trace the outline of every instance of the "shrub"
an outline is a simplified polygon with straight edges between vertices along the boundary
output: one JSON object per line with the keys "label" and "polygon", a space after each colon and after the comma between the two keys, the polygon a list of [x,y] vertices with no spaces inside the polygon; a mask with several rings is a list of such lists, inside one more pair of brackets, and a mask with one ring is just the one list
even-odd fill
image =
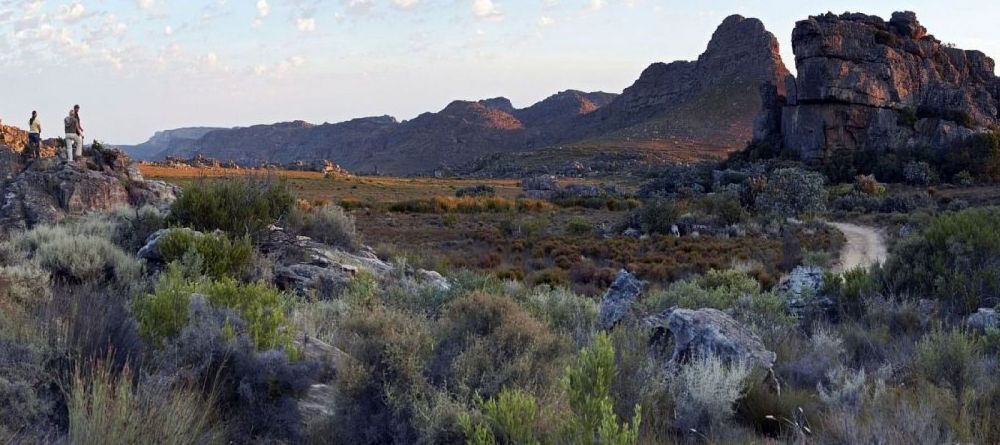
{"label": "shrub", "polygon": [[245,324],[246,332],[258,349],[263,350],[282,347],[287,348],[291,345],[291,335],[286,328],[285,303],[281,294],[274,288],[263,282],[243,284],[227,277],[217,280],[188,281],[176,266],[171,266],[161,277],[152,293],[138,299],[135,304],[136,317],[139,322],[141,335],[153,344],[162,345],[164,340],[176,337],[188,322],[189,308],[192,294],[204,294],[213,306],[231,309]]}
{"label": "shrub", "polygon": [[676,306],[693,309],[714,308],[722,310],[731,308],[742,295],[752,297],[761,294],[761,286],[755,279],[743,272],[735,270],[728,270],[724,271],[710,270],[705,275],[673,283],[664,291],[652,294],[649,298],[647,304],[653,311],[658,312]]}
{"label": "shrub", "polygon": [[733,416],[735,403],[747,389],[746,385],[751,369],[746,363],[726,363],[719,357],[709,355],[702,357],[696,357],[681,367],[671,382],[671,387],[676,405],[675,416],[678,428],[683,431],[708,431],[721,425]]}
{"label": "shrub", "polygon": [[68,403],[69,417],[68,443],[81,445],[150,443],[183,445],[198,443],[210,443],[220,440],[220,432],[213,421],[212,398],[206,400],[196,391],[191,388],[172,388],[143,382],[141,378],[138,387],[133,387],[134,374],[127,366],[119,376],[113,373],[110,366],[98,363],[93,369],[85,371],[78,368],[74,375]]}
{"label": "shrub", "polygon": [[878,44],[891,47],[896,45],[897,41],[896,35],[891,32],[887,31],[877,30],[874,35],[875,42]]}
{"label": "shrub", "polygon": [[582,236],[591,234],[594,230],[590,222],[582,217],[575,217],[567,224],[566,229],[567,234],[575,236]]}
{"label": "shrub", "polygon": [[182,260],[188,254],[197,255],[200,259],[199,263],[201,267],[200,273],[216,279],[227,277],[240,277],[247,271],[253,260],[255,252],[249,237],[238,238],[234,240],[224,233],[204,234],[187,229],[170,229],[161,239],[159,243],[159,250],[165,261],[170,262]]}
{"label": "shrub", "polygon": [[859,192],[868,195],[877,195],[884,194],[886,190],[885,186],[881,184],[876,180],[874,175],[858,175],[855,179],[854,188]]}
{"label": "shrub", "polygon": [[360,240],[355,225],[354,218],[345,212],[343,208],[333,205],[325,205],[320,207],[306,209],[301,206],[296,206],[290,213],[288,223],[290,229],[297,233],[327,244],[344,248],[352,251],[360,248]]}
{"label": "shrub", "polygon": [[236,236],[251,235],[257,233],[289,213],[295,201],[286,184],[269,178],[242,177],[222,179],[201,180],[185,188],[171,207],[169,222],[202,231],[222,230]]}
{"label": "shrub", "polygon": [[455,392],[469,396],[477,393],[485,397],[494,397],[504,387],[539,389],[546,388],[554,381],[557,374],[559,361],[567,351],[566,343],[551,332],[512,299],[483,293],[474,293],[449,303],[435,333],[439,344],[435,349],[435,363],[448,364],[446,369],[436,372],[435,380],[446,382]]}
{"label": "shrub", "polygon": [[921,235],[908,238],[895,246],[884,268],[885,281],[889,284],[889,291],[901,294],[939,299],[949,307],[966,313],[974,311],[987,301],[996,301],[1000,296],[1000,266],[996,266],[1000,258],[1000,233],[994,229],[1000,222],[1000,210],[993,208],[984,208],[944,214],[933,219]]}
{"label": "shrub", "polygon": [[939,329],[928,334],[917,343],[913,366],[915,375],[932,383],[949,388],[960,401],[964,398],[966,390],[976,381],[982,371],[979,359],[980,344],[977,340],[958,330],[953,330],[946,332]]}
{"label": "shrub", "polygon": [[637,210],[637,221],[641,229],[644,233],[655,234],[671,234],[671,228],[680,216],[680,211],[673,201],[664,199],[653,199],[644,202],[642,207]]}
{"label": "shrub", "polygon": [[573,339],[578,346],[588,343],[593,332],[597,314],[597,303],[592,299],[577,295],[564,288],[554,288],[546,286],[537,286],[532,289],[524,304],[536,319],[545,321],[551,330],[557,333]]}
{"label": "shrub", "polygon": [[930,165],[926,162],[911,161],[905,164],[903,168],[903,172],[904,178],[908,184],[925,186],[930,184],[934,175],[934,173]]}
{"label": "shrub", "polygon": [[492,197],[496,196],[496,189],[492,186],[484,184],[479,184],[479,185],[460,188],[455,191],[455,196],[459,198],[466,197]]}
{"label": "shrub", "polygon": [[963,170],[955,175],[952,179],[959,185],[967,187],[975,185],[975,180],[971,174],[967,170]]}
{"label": "shrub", "polygon": [[828,193],[824,187],[825,179],[822,174],[807,171],[796,168],[784,168],[773,171],[767,179],[767,184],[757,196],[755,204],[758,210],[783,216],[794,217],[802,213],[824,211]]}
{"label": "shrub", "polygon": [[414,401],[426,396],[431,389],[423,373],[432,351],[433,343],[426,320],[408,315],[394,309],[376,306],[355,309],[339,325],[336,346],[350,358],[338,367],[336,382],[338,404],[331,425],[337,437],[347,443],[414,443],[417,435]]}
{"label": "shrub", "polygon": [[567,394],[572,414],[566,418],[561,433],[565,443],[588,444],[610,444],[621,445],[637,443],[641,419],[641,409],[637,405],[631,423],[621,423],[615,413],[610,391],[615,372],[615,353],[609,338],[604,332],[595,336],[592,345],[581,351],[576,363],[568,368],[563,379],[563,387]]}
{"label": "shrub", "polygon": [[38,265],[52,273],[54,279],[75,283],[114,283],[126,286],[131,286],[139,281],[142,273],[142,264],[135,258],[127,254],[107,239],[92,235],[75,234],[70,229],[63,226],[40,226],[26,232],[12,236],[10,246],[22,252],[27,258],[34,259]]}
{"label": "shrub", "polygon": [[[473,424],[467,413],[461,417],[461,423],[468,439],[467,444],[489,444],[502,443],[532,445],[541,443],[535,438],[539,436],[535,430],[538,419],[538,409],[537,402],[531,394],[523,391],[517,390],[504,389],[494,398],[485,400],[477,396],[476,405],[482,412],[484,417],[489,421],[489,425],[480,424]],[[503,439],[498,441],[497,436]]]}
{"label": "shrub", "polygon": [[50,282],[50,274],[35,263],[26,261],[19,264],[7,266],[0,266],[0,338],[9,338],[26,339],[41,333],[35,321],[39,311],[52,299],[52,292],[49,286]]}
{"label": "shrub", "polygon": [[226,425],[227,443],[302,443],[302,420],[297,402],[314,382],[320,368],[318,364],[307,359],[292,361],[287,353],[277,350],[258,352],[242,320],[228,308],[213,306],[201,295],[191,297],[188,322],[179,335],[168,344],[158,359],[159,377],[170,380],[179,379],[182,384],[211,388],[218,412]]}
{"label": "shrub", "polygon": [[547,202],[534,199],[521,198],[514,200],[498,197],[473,197],[467,196],[462,198],[450,197],[437,197],[426,199],[403,201],[394,203],[389,206],[389,210],[393,212],[420,213],[485,213],[522,212],[538,212],[551,210],[555,207]]}

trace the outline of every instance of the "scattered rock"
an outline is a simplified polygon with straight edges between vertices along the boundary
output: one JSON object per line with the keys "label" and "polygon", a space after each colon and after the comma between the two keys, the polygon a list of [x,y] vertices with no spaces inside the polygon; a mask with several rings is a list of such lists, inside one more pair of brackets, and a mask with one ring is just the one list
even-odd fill
{"label": "scattered rock", "polygon": [[636,300],[643,290],[644,283],[627,271],[623,269],[618,272],[615,280],[602,298],[600,305],[598,317],[598,327],[605,330],[613,328],[626,314],[635,300]]}
{"label": "scattered rock", "polygon": [[966,325],[970,328],[982,333],[1000,328],[1000,316],[995,309],[989,308],[979,308],[977,312],[970,315],[966,318]]}
{"label": "scattered rock", "polygon": [[813,266],[797,266],[790,273],[786,281],[781,284],[778,291],[789,300],[798,299],[806,299],[818,296],[822,287],[825,273],[822,268]]}

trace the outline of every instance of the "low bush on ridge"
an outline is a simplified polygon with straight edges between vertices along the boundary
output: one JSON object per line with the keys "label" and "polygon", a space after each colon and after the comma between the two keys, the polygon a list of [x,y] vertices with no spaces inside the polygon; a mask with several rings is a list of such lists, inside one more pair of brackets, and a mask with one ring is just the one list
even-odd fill
{"label": "low bush on ridge", "polygon": [[253,235],[288,214],[296,201],[283,180],[263,177],[241,177],[221,179],[203,179],[191,186],[185,188],[171,206],[169,222],[176,225],[188,227],[201,231],[222,230],[236,236]]}

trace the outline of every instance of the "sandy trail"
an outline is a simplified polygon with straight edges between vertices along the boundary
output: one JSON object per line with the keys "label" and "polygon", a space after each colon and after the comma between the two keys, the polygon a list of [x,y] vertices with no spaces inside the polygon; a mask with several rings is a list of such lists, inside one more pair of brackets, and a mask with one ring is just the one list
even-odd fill
{"label": "sandy trail", "polygon": [[833,271],[837,273],[841,273],[859,266],[867,267],[877,262],[884,262],[887,256],[887,249],[884,238],[878,229],[871,227],[839,222],[829,222],[828,224],[841,231],[848,240],[842,250],[840,258],[834,266]]}

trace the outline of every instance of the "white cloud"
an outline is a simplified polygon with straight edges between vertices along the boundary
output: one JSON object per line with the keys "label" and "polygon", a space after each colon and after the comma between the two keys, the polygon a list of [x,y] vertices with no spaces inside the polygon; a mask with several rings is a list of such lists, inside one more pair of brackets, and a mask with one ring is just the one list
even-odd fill
{"label": "white cloud", "polygon": [[604,4],[603,0],[590,0],[590,1],[586,8],[589,11],[597,11],[603,8]]}
{"label": "white cloud", "polygon": [[539,20],[538,25],[544,27],[549,26],[553,24],[554,24],[555,20],[550,17],[546,16],[542,16]]}
{"label": "white cloud", "polygon": [[419,0],[393,0],[393,3],[396,8],[404,10],[409,10],[416,6],[419,2]]}
{"label": "white cloud", "polygon": [[315,31],[316,25],[315,19],[311,17],[304,17],[296,19],[296,25],[297,29],[301,32],[311,32]]}
{"label": "white cloud", "polygon": [[173,34],[173,30],[172,26],[167,25],[164,30],[164,34],[168,36],[170,36]]}
{"label": "white cloud", "polygon": [[345,0],[347,7],[348,12],[355,14],[364,14],[368,13],[371,9],[373,5],[373,0]]}
{"label": "white cloud", "polygon": [[77,23],[83,18],[85,10],[84,5],[78,2],[70,5],[63,5],[59,7],[56,13],[56,18],[59,20],[69,24]]}
{"label": "white cloud", "polygon": [[473,13],[477,18],[491,20],[501,20],[504,16],[497,6],[492,0],[473,0],[472,7]]}
{"label": "white cloud", "polygon": [[156,4],[156,0],[136,0],[136,4],[138,8],[145,11],[150,12],[155,8]]}
{"label": "white cloud", "polygon": [[265,18],[270,15],[270,7],[267,0],[258,0],[256,3],[256,13],[255,18],[253,22],[254,26],[260,26]]}

